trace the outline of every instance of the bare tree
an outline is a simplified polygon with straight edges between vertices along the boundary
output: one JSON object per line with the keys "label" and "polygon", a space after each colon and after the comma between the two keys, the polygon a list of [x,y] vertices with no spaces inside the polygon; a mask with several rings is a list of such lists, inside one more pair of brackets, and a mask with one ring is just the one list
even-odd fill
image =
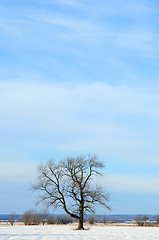
{"label": "bare tree", "polygon": [[43,210],[40,214],[41,216],[42,223],[44,226],[47,221],[48,215],[48,211],[47,210]]}
{"label": "bare tree", "polygon": [[137,225],[139,226],[143,226],[143,223],[142,216],[143,215],[139,214],[135,216],[135,220]]}
{"label": "bare tree", "polygon": [[12,213],[11,215],[10,213],[9,220],[10,223],[13,227],[13,225],[16,220],[16,213]]}
{"label": "bare tree", "polygon": [[105,214],[103,217],[103,224],[107,224],[107,220]]}
{"label": "bare tree", "polygon": [[156,223],[159,224],[159,215],[157,215],[156,218]]}
{"label": "bare tree", "polygon": [[96,185],[92,184],[92,177],[96,175],[98,176],[101,175],[100,169],[104,167],[103,163],[100,162],[96,156],[87,155],[85,156],[73,157],[69,157],[65,160],[60,162],[57,164],[52,159],[45,164],[41,164],[38,168],[38,178],[37,182],[33,187],[34,190],[40,190],[42,193],[38,202],[39,203],[44,203],[48,207],[52,206],[56,209],[59,208],[63,208],[66,213],[73,218],[78,219],[78,229],[83,229],[84,212],[95,213],[95,206],[101,205],[109,209],[109,207],[107,204],[108,199],[108,195],[104,194],[101,186]]}
{"label": "bare tree", "polygon": [[143,223],[144,221],[144,227],[146,225],[146,221],[150,218],[149,217],[145,215],[142,217]]}
{"label": "bare tree", "polygon": [[35,211],[31,209],[32,210],[29,210],[25,211],[21,218],[21,221],[23,221],[25,225],[38,225],[42,222],[42,218],[41,214],[36,213],[36,211]]}

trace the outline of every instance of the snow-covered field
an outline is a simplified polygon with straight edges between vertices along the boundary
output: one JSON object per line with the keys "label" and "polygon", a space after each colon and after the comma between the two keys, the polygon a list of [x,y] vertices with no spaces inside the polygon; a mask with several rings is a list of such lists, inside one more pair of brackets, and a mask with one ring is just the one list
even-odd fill
{"label": "snow-covered field", "polygon": [[88,230],[82,231],[72,230],[76,228],[73,226],[58,226],[52,225],[54,226],[0,226],[0,240],[122,240],[139,240],[137,239],[146,240],[159,240],[159,227],[126,227],[120,226],[122,227],[114,226],[93,226]]}

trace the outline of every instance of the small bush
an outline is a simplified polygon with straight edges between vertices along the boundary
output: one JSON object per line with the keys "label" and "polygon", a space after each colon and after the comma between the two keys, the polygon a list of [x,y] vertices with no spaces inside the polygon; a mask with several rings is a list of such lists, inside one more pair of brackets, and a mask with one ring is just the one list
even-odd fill
{"label": "small bush", "polygon": [[47,218],[47,223],[50,224],[58,224],[58,220],[57,217],[56,217],[51,216]]}
{"label": "small bush", "polygon": [[71,217],[67,216],[51,216],[47,218],[47,223],[50,224],[68,224],[73,222]]}
{"label": "small bush", "polygon": [[89,217],[88,216],[88,220],[89,224],[93,225],[95,221],[94,215]]}

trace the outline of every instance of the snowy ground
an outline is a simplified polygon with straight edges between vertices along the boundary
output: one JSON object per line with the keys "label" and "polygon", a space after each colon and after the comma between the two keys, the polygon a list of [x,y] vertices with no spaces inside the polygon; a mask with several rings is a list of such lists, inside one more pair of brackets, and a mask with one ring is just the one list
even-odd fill
{"label": "snowy ground", "polygon": [[93,226],[88,230],[82,231],[72,230],[76,228],[73,226],[58,226],[52,225],[54,226],[0,226],[0,240],[140,240],[159,240],[159,227],[132,227],[102,226]]}

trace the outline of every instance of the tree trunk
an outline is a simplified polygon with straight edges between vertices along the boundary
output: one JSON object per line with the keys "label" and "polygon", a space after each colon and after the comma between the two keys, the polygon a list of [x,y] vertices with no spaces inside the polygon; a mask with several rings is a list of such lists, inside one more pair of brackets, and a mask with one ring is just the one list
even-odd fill
{"label": "tree trunk", "polygon": [[83,224],[83,219],[84,221],[83,216],[83,204],[81,204],[79,217],[78,222],[78,229],[80,230],[84,229]]}
{"label": "tree trunk", "polygon": [[83,218],[80,217],[78,220],[78,229],[80,230],[84,229],[83,224]]}

